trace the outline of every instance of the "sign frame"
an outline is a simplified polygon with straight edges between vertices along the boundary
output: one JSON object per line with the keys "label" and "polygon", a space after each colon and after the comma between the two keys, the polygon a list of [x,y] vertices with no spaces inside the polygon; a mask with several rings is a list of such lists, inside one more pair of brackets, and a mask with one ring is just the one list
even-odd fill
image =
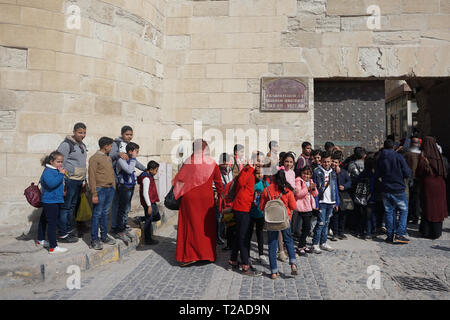
{"label": "sign frame", "polygon": [[[260,83],[260,105],[259,110],[262,112],[309,112],[309,79],[302,77],[262,77]],[[266,86],[270,83],[278,80],[290,80],[298,82],[305,87],[304,94],[304,102],[305,100],[304,108],[288,109],[267,109],[264,107],[266,104]]]}

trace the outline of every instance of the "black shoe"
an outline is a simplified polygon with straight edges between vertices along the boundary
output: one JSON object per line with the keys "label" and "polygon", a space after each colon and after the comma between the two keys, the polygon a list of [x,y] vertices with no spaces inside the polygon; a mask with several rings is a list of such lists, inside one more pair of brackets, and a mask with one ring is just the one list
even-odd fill
{"label": "black shoe", "polygon": [[348,238],[343,234],[339,235],[338,234],[338,239],[342,240],[346,240]]}
{"label": "black shoe", "polygon": [[225,251],[232,250],[232,248],[227,246],[225,247],[223,247],[222,250]]}
{"label": "black shoe", "polygon": [[97,250],[102,250],[103,248],[103,247],[99,240],[93,240],[95,241],[91,242],[91,248]]}
{"label": "black shoe", "polygon": [[156,245],[160,242],[159,241],[154,239],[149,239],[151,240],[145,240],[145,245]]}
{"label": "black shoe", "polygon": [[222,245],[226,243],[221,239],[218,237],[217,239],[217,243],[218,245]]}
{"label": "black shoe", "polygon": [[358,235],[358,238],[362,240],[366,240],[367,239],[366,235]]}
{"label": "black shoe", "polygon": [[406,244],[409,243],[409,239],[403,236],[395,236],[394,239],[394,243],[402,243]]}
{"label": "black shoe", "polygon": [[393,243],[393,237],[387,237],[385,240],[386,243]]}
{"label": "black shoe", "polygon": [[57,241],[63,243],[75,243],[79,241],[79,238],[77,237],[75,237],[69,234],[64,237],[58,237]]}
{"label": "black shoe", "polygon": [[331,236],[330,240],[333,241],[338,241],[337,237],[334,235],[332,236]]}

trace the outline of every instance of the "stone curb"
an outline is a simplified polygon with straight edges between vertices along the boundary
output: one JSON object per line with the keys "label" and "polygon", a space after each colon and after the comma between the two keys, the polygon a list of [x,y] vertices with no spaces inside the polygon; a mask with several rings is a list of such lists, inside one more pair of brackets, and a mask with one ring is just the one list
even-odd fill
{"label": "stone curb", "polygon": [[[144,241],[143,230],[136,228],[132,228],[131,233],[134,235],[133,240],[128,246],[124,244],[122,240],[116,239],[116,245],[103,245],[103,250],[94,250],[89,248],[73,255],[69,253],[64,253],[57,259],[44,263],[38,263],[31,265],[18,265],[13,268],[2,268],[0,264],[0,288],[11,288],[44,281],[51,281],[64,276],[69,276],[70,274],[66,272],[68,267],[72,265],[80,266],[80,271],[85,271],[110,263],[120,261],[122,257],[137,249],[136,248]],[[165,209],[161,210],[161,221],[153,223],[154,233],[165,226],[171,224],[167,222],[177,215],[175,211]]]}

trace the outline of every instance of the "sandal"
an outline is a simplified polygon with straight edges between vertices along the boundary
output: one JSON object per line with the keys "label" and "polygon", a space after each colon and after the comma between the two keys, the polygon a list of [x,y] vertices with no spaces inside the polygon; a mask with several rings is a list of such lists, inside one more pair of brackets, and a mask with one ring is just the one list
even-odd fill
{"label": "sandal", "polygon": [[256,270],[254,271],[253,271],[249,269],[251,268],[247,267],[248,268],[242,267],[242,269],[241,273],[244,275],[258,277],[256,276],[261,276],[262,274],[262,272]]}
{"label": "sandal", "polygon": [[296,265],[294,264],[292,264],[291,267],[291,275],[298,275],[298,270]]}
{"label": "sandal", "polygon": [[239,266],[237,261],[235,262],[234,262],[231,260],[229,260],[228,263],[228,267],[232,269],[237,269],[238,267]]}
{"label": "sandal", "polygon": [[312,252],[311,249],[305,246],[303,249],[306,253],[311,253]]}
{"label": "sandal", "polygon": [[182,263],[181,262],[180,267],[185,267],[192,264],[196,263],[198,261],[190,261],[192,262],[188,262]]}
{"label": "sandal", "polygon": [[298,255],[301,256],[306,256],[307,254],[305,250],[305,248],[298,248],[297,251]]}
{"label": "sandal", "polygon": [[273,280],[277,279],[277,277],[281,274],[278,272],[276,273],[272,273],[271,276],[272,281]]}

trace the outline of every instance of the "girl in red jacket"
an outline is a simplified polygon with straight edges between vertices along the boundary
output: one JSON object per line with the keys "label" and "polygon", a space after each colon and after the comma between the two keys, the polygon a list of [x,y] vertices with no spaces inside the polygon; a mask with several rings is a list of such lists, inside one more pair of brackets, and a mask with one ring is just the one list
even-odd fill
{"label": "girl in red jacket", "polygon": [[[260,209],[264,210],[266,203],[271,199],[277,199],[281,195],[281,199],[285,205],[290,219],[291,219],[291,210],[295,210],[297,206],[292,189],[291,185],[286,181],[285,172],[281,170],[274,175],[273,183],[262,193],[261,198]],[[267,231],[268,235],[269,253],[269,259],[271,271],[271,278],[276,279],[279,274],[277,266],[278,231]],[[287,229],[281,231],[284,243],[287,247],[289,258],[289,262],[291,266],[291,275],[297,275],[298,273],[296,262],[296,258],[290,225]]]}

